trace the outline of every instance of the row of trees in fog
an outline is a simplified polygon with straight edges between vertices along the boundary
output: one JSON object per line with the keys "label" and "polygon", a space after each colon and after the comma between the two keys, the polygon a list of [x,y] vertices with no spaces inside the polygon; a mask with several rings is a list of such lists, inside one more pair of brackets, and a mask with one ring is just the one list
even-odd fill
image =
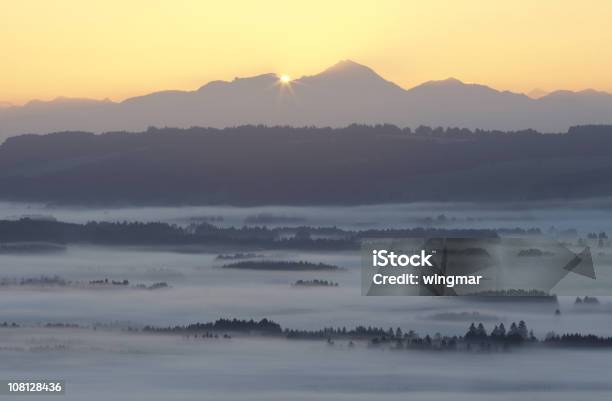
{"label": "row of trees in fog", "polygon": [[386,237],[415,237],[419,238],[449,236],[478,237],[497,237],[496,231],[491,230],[420,228],[354,231],[331,228],[301,227],[283,228],[273,228],[252,226],[220,228],[209,223],[194,224],[188,227],[158,222],[91,222],[80,224],[27,218],[16,220],[0,220],[0,242],[40,242],[114,244],[179,244],[224,243],[292,248],[319,249],[357,249],[361,238]]}

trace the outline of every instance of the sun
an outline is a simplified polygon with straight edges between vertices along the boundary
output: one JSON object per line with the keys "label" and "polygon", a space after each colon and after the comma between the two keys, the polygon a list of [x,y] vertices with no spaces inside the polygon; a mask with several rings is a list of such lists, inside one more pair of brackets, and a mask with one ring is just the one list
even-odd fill
{"label": "sun", "polygon": [[284,74],[280,76],[280,82],[283,84],[289,84],[291,80],[291,78],[287,75]]}

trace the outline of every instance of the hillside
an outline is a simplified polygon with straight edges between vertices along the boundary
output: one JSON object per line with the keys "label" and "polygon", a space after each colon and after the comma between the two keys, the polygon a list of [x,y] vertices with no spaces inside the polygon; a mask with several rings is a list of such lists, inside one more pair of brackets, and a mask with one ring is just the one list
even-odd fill
{"label": "hillside", "polygon": [[61,133],[42,136],[30,135],[11,138],[0,146],[0,200],[29,200],[81,204],[358,204],[436,200],[441,201],[481,201],[577,198],[612,195],[609,171],[612,166],[612,127],[598,126],[576,127],[566,134],[548,135],[531,132],[504,133],[458,130],[432,130],[422,127],[416,133],[391,126],[351,126],[343,129],[291,128],[271,128],[247,126],[222,130],[197,128],[186,130],[168,129],[134,133],[113,133],[98,135],[87,133]]}

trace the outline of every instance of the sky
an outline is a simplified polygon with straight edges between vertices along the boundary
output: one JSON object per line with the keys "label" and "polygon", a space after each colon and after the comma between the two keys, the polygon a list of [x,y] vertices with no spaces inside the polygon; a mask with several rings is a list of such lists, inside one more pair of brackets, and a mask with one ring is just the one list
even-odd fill
{"label": "sky", "polygon": [[488,0],[368,1],[316,0],[300,1],[98,0],[0,0],[0,101],[21,104],[32,99],[50,99],[61,96],[119,100],[163,89],[195,89],[211,80],[225,80],[271,72],[296,77],[315,74],[343,59],[350,59],[369,66],[386,78],[407,89],[426,81],[454,77],[466,82],[482,83],[498,89],[527,92],[537,88],[544,90],[593,88],[612,92],[612,0],[571,1],[559,0],[535,0],[492,1]]}

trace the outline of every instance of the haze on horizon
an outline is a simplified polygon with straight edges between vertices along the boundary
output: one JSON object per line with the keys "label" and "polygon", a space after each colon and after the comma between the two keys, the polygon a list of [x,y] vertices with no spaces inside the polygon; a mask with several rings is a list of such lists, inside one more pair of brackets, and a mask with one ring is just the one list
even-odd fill
{"label": "haze on horizon", "polygon": [[84,3],[74,0],[12,2],[1,0],[2,8],[0,53],[3,57],[0,79],[0,101],[21,104],[33,99],[50,99],[60,96],[118,100],[164,89],[193,89],[208,81],[271,72],[297,77],[316,73],[340,59],[353,59],[372,67],[383,76],[407,89],[426,81],[456,77],[467,82],[475,82],[499,89],[527,93],[537,88],[547,92],[559,89],[579,90],[590,88],[612,92],[612,48],[608,45],[612,39],[612,2],[595,0],[585,5],[577,2],[546,0],[505,2],[435,0],[431,1],[327,2],[316,0],[309,2],[281,1],[227,3],[192,1],[125,2],[110,0]]}

